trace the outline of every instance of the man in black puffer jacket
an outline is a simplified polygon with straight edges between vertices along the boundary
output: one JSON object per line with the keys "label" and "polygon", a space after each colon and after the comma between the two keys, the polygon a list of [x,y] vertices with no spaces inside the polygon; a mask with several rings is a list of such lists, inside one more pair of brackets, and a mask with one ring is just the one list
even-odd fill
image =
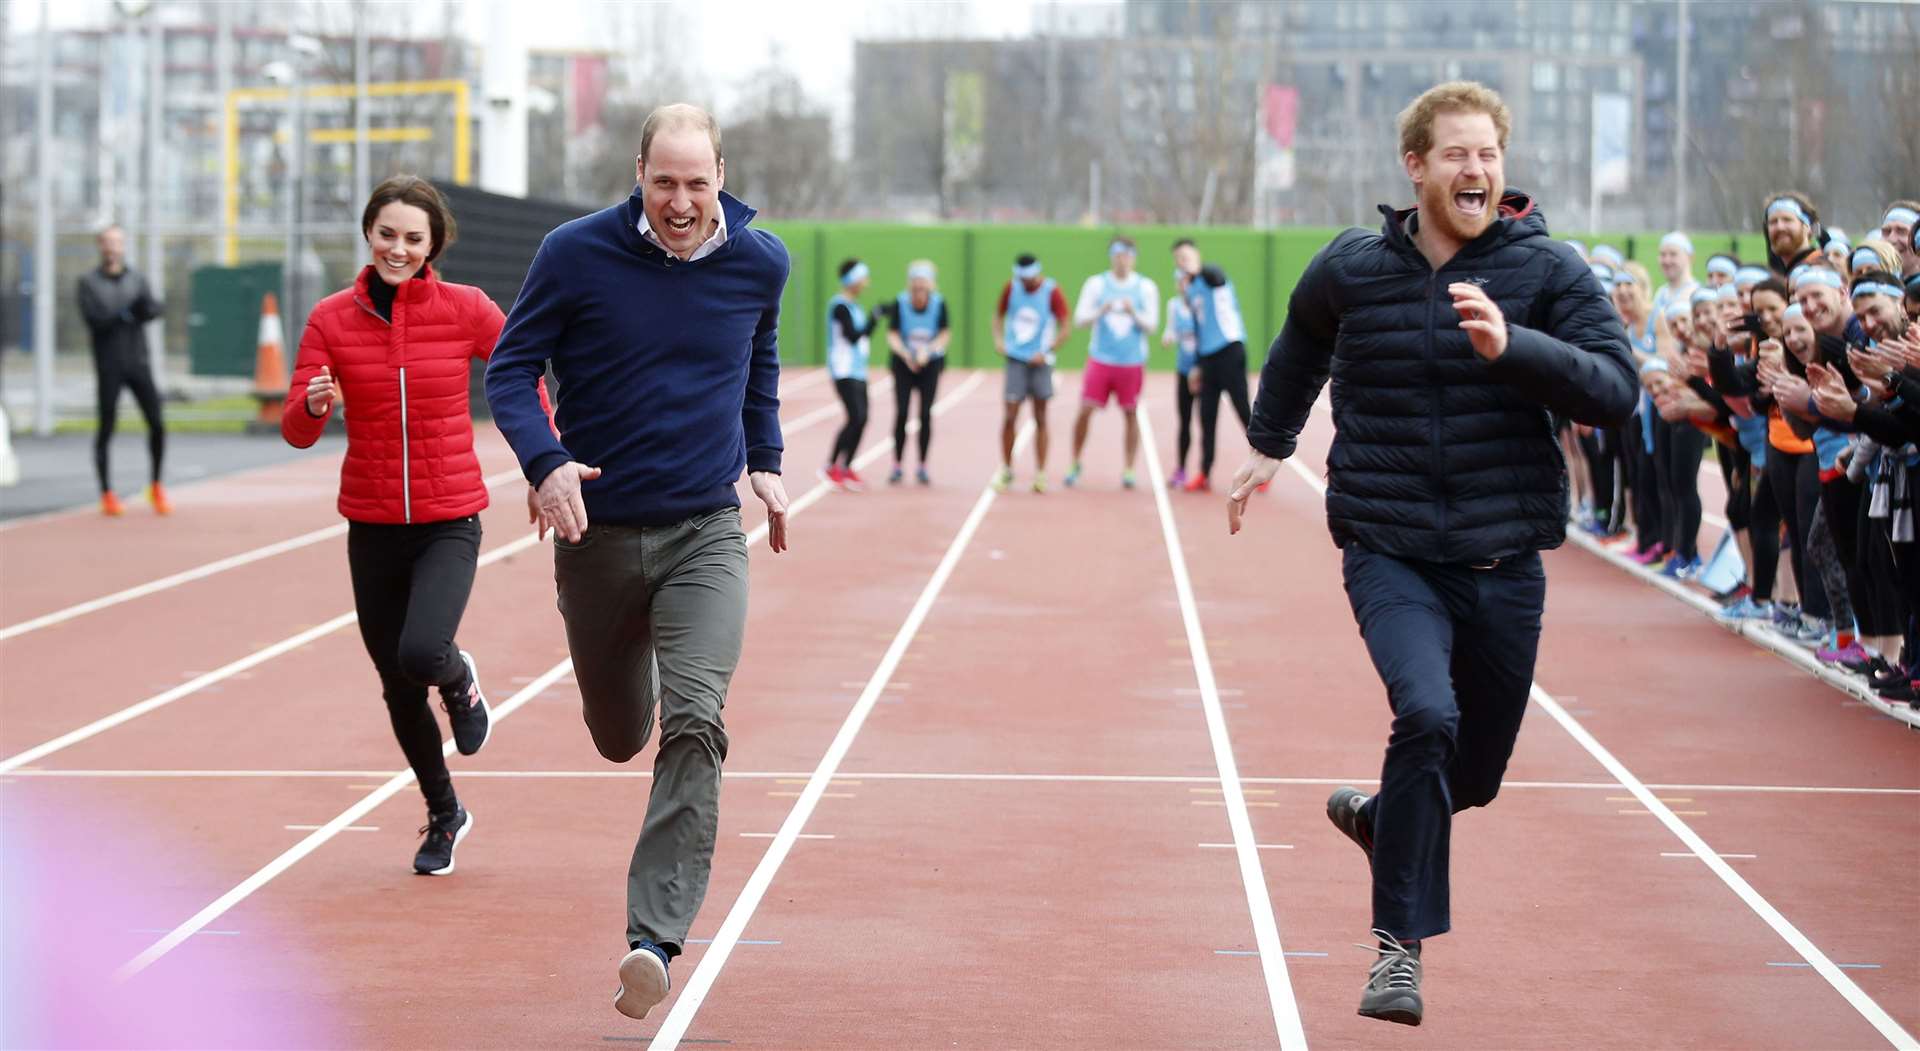
{"label": "man in black puffer jacket", "polygon": [[1237,533],[1248,497],[1288,458],[1330,373],[1336,434],[1328,460],[1327,511],[1355,617],[1395,714],[1379,792],[1371,798],[1345,787],[1328,800],[1329,816],[1372,860],[1374,933],[1381,946],[1360,1005],[1360,1014],[1417,1026],[1421,1018],[1420,939],[1450,930],[1448,868],[1451,814],[1495,798],[1528,701],[1546,591],[1540,552],[1564,541],[1568,482],[1548,412],[1601,427],[1623,424],[1638,392],[1625,330],[1586,262],[1549,234],[1536,204],[1523,194],[1504,192],[1503,164],[1511,116],[1497,94],[1478,83],[1454,82],[1433,87],[1400,115],[1401,148],[1419,206],[1386,213],[1381,234],[1351,229],[1320,252],[1294,288],[1284,329],[1269,351],[1248,437],[1254,452],[1232,484],[1229,529]]}

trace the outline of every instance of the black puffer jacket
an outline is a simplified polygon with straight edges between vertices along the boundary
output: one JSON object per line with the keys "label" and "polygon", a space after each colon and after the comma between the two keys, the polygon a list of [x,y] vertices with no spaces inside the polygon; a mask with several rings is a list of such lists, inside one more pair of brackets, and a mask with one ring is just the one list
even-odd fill
{"label": "black puffer jacket", "polygon": [[[1624,424],[1633,409],[1637,388],[1625,330],[1586,262],[1549,234],[1543,217],[1526,195],[1509,191],[1501,202],[1501,217],[1436,273],[1408,236],[1410,211],[1386,209],[1383,233],[1349,229],[1317,255],[1292,292],[1286,324],[1269,351],[1249,432],[1252,447],[1272,457],[1288,457],[1330,371],[1336,434],[1329,459],[1328,516],[1335,544],[1359,543],[1379,553],[1438,563],[1471,563],[1556,547],[1565,539],[1567,474],[1548,410],[1594,425]],[[1497,362],[1487,363],[1473,351],[1446,288],[1458,280],[1481,285],[1509,322],[1509,344]]]}

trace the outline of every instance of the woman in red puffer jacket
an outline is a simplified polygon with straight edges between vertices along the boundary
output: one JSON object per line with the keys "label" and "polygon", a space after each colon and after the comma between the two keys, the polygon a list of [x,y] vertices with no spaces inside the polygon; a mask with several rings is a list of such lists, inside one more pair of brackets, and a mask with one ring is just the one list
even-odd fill
{"label": "woman in red puffer jacket", "polygon": [[470,362],[490,357],[504,321],[503,313],[479,288],[442,282],[430,264],[456,237],[455,221],[439,191],[423,179],[402,174],[377,186],[363,213],[363,230],[372,258],[351,286],[320,301],[307,320],[283,413],[282,434],[296,448],[314,444],[337,403],[346,410],[347,445],[337,508],[349,520],[348,557],[360,630],[381,681],[392,727],[426,797],[430,816],[414,865],[419,873],[437,875],[453,872],[453,848],[472,826],[472,815],[457,802],[426,690],[437,686],[460,754],[472,755],[487,741],[491,719],[472,657],[453,642],[473,584],[481,536],[479,513],[490,502],[474,447],[468,396]]}

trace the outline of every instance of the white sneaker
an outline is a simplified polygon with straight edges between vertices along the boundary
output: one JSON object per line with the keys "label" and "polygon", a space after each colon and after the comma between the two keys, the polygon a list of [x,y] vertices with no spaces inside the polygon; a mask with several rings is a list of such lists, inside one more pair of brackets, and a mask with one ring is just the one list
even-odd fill
{"label": "white sneaker", "polygon": [[613,1004],[621,1014],[637,1020],[644,1019],[652,1007],[664,999],[671,986],[666,966],[655,951],[643,945],[630,951],[620,962],[619,971],[621,985]]}

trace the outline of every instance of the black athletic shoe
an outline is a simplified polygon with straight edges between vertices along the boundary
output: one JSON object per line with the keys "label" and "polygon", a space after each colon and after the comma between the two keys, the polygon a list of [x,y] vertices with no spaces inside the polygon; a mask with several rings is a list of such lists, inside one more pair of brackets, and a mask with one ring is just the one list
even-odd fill
{"label": "black athletic shoe", "polygon": [[1420,945],[1417,941],[1410,946],[1404,945],[1383,930],[1376,929],[1372,932],[1379,942],[1377,946],[1364,946],[1380,954],[1371,968],[1357,1014],[1411,1026],[1420,1026],[1423,1016],[1423,1003],[1420,991],[1421,975]]}
{"label": "black athletic shoe", "polygon": [[415,872],[425,875],[445,875],[454,872],[454,849],[473,826],[473,816],[465,807],[458,807],[450,814],[430,814],[429,824],[420,830],[424,838],[414,860]]}
{"label": "black athletic shoe", "polygon": [[460,656],[467,669],[469,676],[466,688],[457,692],[442,691],[442,705],[448,714],[456,747],[460,754],[470,756],[477,753],[486,743],[490,735],[491,725],[490,710],[479,683],[476,663],[470,654],[462,649]]}
{"label": "black athletic shoe", "polygon": [[1370,797],[1351,787],[1341,787],[1331,794],[1327,803],[1327,814],[1330,820],[1340,831],[1361,848],[1371,863],[1373,853],[1372,830],[1360,811]]}
{"label": "black athletic shoe", "polygon": [[1906,668],[1899,665],[1886,665],[1869,676],[1869,684],[1875,691],[1899,685],[1904,682],[1910,681],[1910,676]]}

